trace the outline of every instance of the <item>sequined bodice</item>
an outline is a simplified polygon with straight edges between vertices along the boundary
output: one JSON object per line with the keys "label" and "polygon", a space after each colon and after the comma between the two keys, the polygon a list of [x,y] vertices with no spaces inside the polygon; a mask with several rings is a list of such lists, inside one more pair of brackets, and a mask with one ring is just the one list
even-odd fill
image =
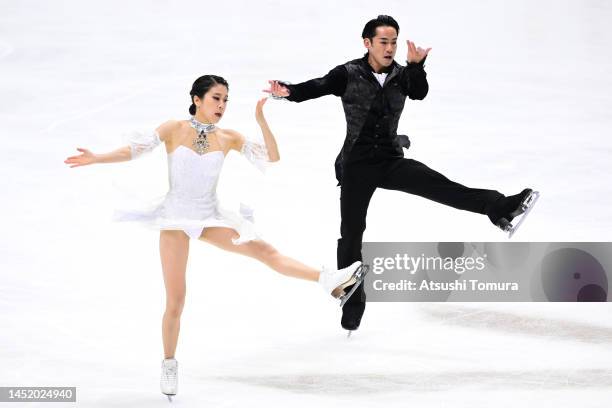
{"label": "sequined bodice", "polygon": [[212,151],[201,155],[186,146],[180,145],[172,152],[168,154],[168,160],[169,194],[176,195],[186,198],[193,198],[216,197],[216,188],[225,157],[223,151]]}

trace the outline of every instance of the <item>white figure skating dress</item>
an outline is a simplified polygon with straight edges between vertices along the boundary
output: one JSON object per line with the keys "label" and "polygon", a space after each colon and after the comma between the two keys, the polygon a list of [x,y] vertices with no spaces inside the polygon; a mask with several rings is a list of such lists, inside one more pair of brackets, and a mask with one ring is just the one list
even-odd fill
{"label": "white figure skating dress", "polygon": [[[179,145],[175,150],[167,155],[168,165],[169,191],[159,202],[152,205],[148,209],[116,210],[113,217],[114,221],[135,221],[158,230],[182,230],[191,238],[196,239],[201,236],[203,229],[210,227],[224,227],[231,228],[238,232],[239,238],[233,240],[235,245],[258,238],[251,212],[249,208],[241,205],[240,215],[220,208],[216,192],[217,184],[225,157],[223,151],[217,150],[200,154],[185,145]],[[131,137],[129,141],[133,160],[151,151],[161,143],[158,132],[147,134],[138,134]],[[263,171],[269,159],[265,145],[246,139],[241,149],[240,153],[259,169]]]}

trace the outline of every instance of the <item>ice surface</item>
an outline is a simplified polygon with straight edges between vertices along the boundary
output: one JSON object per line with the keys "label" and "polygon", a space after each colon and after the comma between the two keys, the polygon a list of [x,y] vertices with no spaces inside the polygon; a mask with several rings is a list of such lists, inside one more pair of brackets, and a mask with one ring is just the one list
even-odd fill
{"label": "ice surface", "polygon": [[[187,117],[190,83],[205,72],[222,75],[230,82],[230,106],[220,125],[257,135],[254,107],[269,78],[297,82],[322,75],[335,66],[363,54],[360,35],[364,22],[380,13],[392,14],[401,25],[397,62],[404,63],[407,38],[432,49],[426,65],[431,90],[425,100],[407,102],[399,129],[413,140],[408,155],[464,184],[514,194],[528,185],[542,192],[538,205],[513,239],[529,241],[609,241],[612,216],[610,210],[612,161],[610,52],[612,5],[598,1],[495,1],[489,2],[327,1],[187,2],[151,1],[0,1],[0,101],[2,216],[0,303],[0,386],[77,386],[78,407],[167,406],[158,385],[162,354],[160,330],[164,299],[156,233],[110,222],[115,188],[124,171],[143,172],[135,163],[69,169],[62,161],[80,146],[103,152],[120,146],[122,134]],[[188,266],[188,291],[177,354],[180,383],[174,406],[412,407],[608,407],[612,402],[612,327],[608,304],[369,304],[360,330],[349,341],[339,325],[340,311],[315,285],[280,277],[260,264],[193,241]],[[334,262],[339,228],[339,197],[332,166],[345,132],[340,100],[330,97],[298,104],[269,101],[264,109],[278,140],[282,158],[262,179],[244,175],[253,171],[236,155],[228,157],[219,192],[235,202],[241,190],[257,185],[257,220],[268,240],[284,252],[313,265]],[[372,201],[364,241],[494,241],[506,239],[484,216],[458,211],[407,194],[378,190]],[[148,163],[150,180],[165,180],[162,151]]]}

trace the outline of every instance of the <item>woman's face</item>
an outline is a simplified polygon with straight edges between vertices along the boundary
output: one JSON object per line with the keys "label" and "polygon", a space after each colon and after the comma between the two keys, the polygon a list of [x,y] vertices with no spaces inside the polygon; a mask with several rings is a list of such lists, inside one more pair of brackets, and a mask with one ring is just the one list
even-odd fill
{"label": "woman's face", "polygon": [[225,111],[228,100],[228,90],[225,85],[217,84],[211,87],[201,100],[198,96],[194,96],[194,103],[196,106],[196,114],[202,118],[208,123],[216,123],[220,121]]}

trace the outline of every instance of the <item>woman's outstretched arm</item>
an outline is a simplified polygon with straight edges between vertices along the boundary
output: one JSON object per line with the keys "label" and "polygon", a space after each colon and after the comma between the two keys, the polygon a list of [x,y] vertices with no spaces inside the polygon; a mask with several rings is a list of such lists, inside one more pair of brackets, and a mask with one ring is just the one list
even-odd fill
{"label": "woman's outstretched arm", "polygon": [[176,129],[179,125],[179,122],[170,120],[166,122],[158,127],[153,133],[147,135],[141,134],[137,134],[131,137],[128,145],[106,153],[94,153],[86,148],[76,147],[81,154],[69,157],[63,162],[72,167],[76,167],[93,164],[122,162],[134,159],[145,153],[152,151],[160,142],[169,140]]}

